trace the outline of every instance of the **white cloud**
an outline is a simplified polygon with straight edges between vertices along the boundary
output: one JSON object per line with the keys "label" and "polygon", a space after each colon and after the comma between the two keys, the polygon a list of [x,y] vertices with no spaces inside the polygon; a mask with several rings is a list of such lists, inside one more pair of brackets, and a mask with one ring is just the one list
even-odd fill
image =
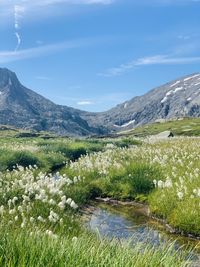
{"label": "white cloud", "polygon": [[21,38],[18,32],[15,32],[15,35],[17,39],[17,44],[15,48],[15,52],[16,51],[19,49],[21,42]]}
{"label": "white cloud", "polygon": [[91,101],[87,100],[85,100],[77,102],[77,105],[82,105],[80,106],[87,105],[91,105],[95,104]]}
{"label": "white cloud", "polygon": [[[160,5],[164,6],[169,5],[180,5],[196,3],[200,2],[200,0],[150,0],[152,1],[146,0],[141,0],[140,3],[140,4],[153,5]],[[136,0],[132,0],[135,1],[136,3]]]}
{"label": "white cloud", "polygon": [[[91,4],[109,4],[113,3],[114,0],[47,0],[39,1],[41,0],[36,0],[31,4],[34,5],[40,5],[38,6],[45,5],[49,5],[63,3],[70,4],[74,5],[75,4],[83,5],[88,4],[86,5]],[[30,2],[32,1],[28,1],[26,2]]]}
{"label": "white cloud", "polygon": [[[17,40],[17,44],[15,48],[15,52],[19,49],[22,39],[20,33],[21,26],[23,17],[30,18],[40,17],[40,18],[44,19],[43,15],[48,13],[48,16],[53,15],[57,15],[64,10],[68,13],[68,8],[63,7],[64,3],[66,6],[79,5],[108,5],[112,4],[115,0],[0,0],[0,16],[1,24],[6,22],[9,17],[13,17],[14,31]],[[56,5],[56,11],[54,10]]]}
{"label": "white cloud", "polygon": [[22,9],[28,8],[32,8],[38,6],[46,6],[59,4],[78,5],[89,5],[100,4],[107,5],[111,4],[116,0],[33,0],[11,0],[13,1],[5,0],[1,0],[0,3],[0,7],[3,8],[8,8],[16,6],[22,11]]}
{"label": "white cloud", "polygon": [[53,44],[40,46],[34,47],[32,48],[15,51],[0,51],[0,64],[9,63],[9,62],[18,61],[31,58],[48,55],[48,54],[64,50],[77,48],[92,45],[100,41],[97,39],[93,38],[89,38],[87,39],[80,39],[68,41],[60,43]]}
{"label": "white cloud", "polygon": [[125,64],[121,64],[120,66],[112,68],[109,69],[104,72],[100,73],[98,73],[98,76],[108,77],[119,76],[126,72],[130,71],[131,70],[135,67],[135,61],[131,61],[131,62]]}
{"label": "white cloud", "polygon": [[157,56],[142,58],[138,59],[135,63],[135,66],[148,65],[153,65],[170,64],[183,64],[196,63],[200,62],[200,56],[192,57],[171,57],[167,55],[157,55]]}
{"label": "white cloud", "polygon": [[119,76],[139,66],[158,65],[167,65],[186,64],[199,63],[200,61],[200,56],[192,57],[175,57],[168,55],[154,55],[156,56],[145,57],[136,59],[125,64],[121,64],[119,67],[111,68],[102,73],[98,73],[99,76],[106,77],[110,77]]}
{"label": "white cloud", "polygon": [[[57,9],[55,14],[59,14],[58,10],[63,11],[63,4],[67,6],[65,7],[71,6],[80,5],[109,5],[119,0],[0,0],[0,12],[1,24],[6,22],[8,17],[13,16],[15,21],[15,26],[16,28],[20,28],[20,19],[24,16],[28,15],[28,18],[36,16],[35,15],[35,11],[37,15],[38,14],[42,15],[47,13],[50,14],[54,14],[55,12],[55,6]],[[67,8],[65,8],[64,11],[68,12],[70,10]]]}
{"label": "white cloud", "polygon": [[15,50],[16,52],[19,48],[21,43],[21,38],[19,33],[20,25],[20,21],[25,11],[25,8],[22,6],[18,5],[14,5],[14,23],[15,35],[17,39],[17,44]]}

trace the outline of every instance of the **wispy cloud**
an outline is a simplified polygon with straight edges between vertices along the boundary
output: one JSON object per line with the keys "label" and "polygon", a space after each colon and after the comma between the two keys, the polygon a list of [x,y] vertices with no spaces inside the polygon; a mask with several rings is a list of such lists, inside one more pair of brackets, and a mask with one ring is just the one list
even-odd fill
{"label": "wispy cloud", "polygon": [[171,57],[167,55],[157,55],[157,56],[142,58],[138,59],[135,64],[135,66],[149,65],[153,65],[170,64],[183,64],[196,63],[200,62],[200,56],[192,57]]}
{"label": "wispy cloud", "polygon": [[15,35],[17,39],[17,44],[15,50],[16,52],[19,48],[21,43],[21,38],[19,33],[20,27],[20,21],[22,17],[24,12],[25,12],[25,8],[22,6],[18,5],[14,5],[14,21]]}
{"label": "wispy cloud", "polygon": [[132,0],[133,2],[133,3],[145,5],[159,5],[163,6],[172,5],[179,5],[190,4],[199,3],[200,1],[200,0],[150,0],[152,1],[146,0],[142,0],[140,1],[136,0]]}
{"label": "wispy cloud", "polygon": [[[14,50],[17,51],[19,50],[22,40],[21,33],[20,35],[20,30],[22,26],[22,19],[28,17],[32,18],[38,16],[43,18],[43,14],[47,12],[49,16],[51,13],[55,15],[56,12],[57,15],[58,10],[63,11],[63,5],[69,6],[80,5],[110,5],[117,0],[0,0],[0,14],[1,20],[5,22],[9,17],[13,17],[14,33],[16,37],[17,43]],[[55,12],[55,7],[56,5],[57,11]]]}
{"label": "wispy cloud", "polygon": [[10,62],[33,58],[41,56],[44,56],[55,52],[69,49],[73,49],[81,47],[88,46],[95,44],[99,42],[99,38],[85,38],[87,39],[82,39],[72,40],[64,42],[47,45],[39,46],[31,48],[15,51],[0,51],[0,64],[8,63]]}
{"label": "wispy cloud", "polygon": [[[36,0],[31,4],[34,5],[49,5],[62,3],[71,4],[77,4],[81,5],[85,4],[89,5],[87,4],[110,4],[114,2],[114,0],[47,0],[39,1],[41,0]],[[29,1],[25,1],[25,3],[27,2]]]}
{"label": "wispy cloud", "polygon": [[21,42],[21,38],[18,32],[15,32],[15,35],[17,39],[17,44],[15,48],[15,52],[16,51],[19,49]]}
{"label": "wispy cloud", "polygon": [[[9,17],[9,16],[13,16],[14,18],[16,28],[18,28],[19,24],[19,20],[21,19],[22,15],[26,16],[27,13],[29,17],[35,16],[35,11],[39,14],[44,14],[50,10],[52,11],[50,13],[54,11],[55,12],[55,6],[57,9],[56,13],[60,14],[58,13],[59,7],[62,12],[63,10],[63,5],[67,6],[66,7],[78,5],[80,6],[83,5],[110,5],[114,3],[114,2],[119,0],[0,0],[0,17],[5,19]],[[68,11],[68,9],[65,10]],[[1,23],[3,22],[2,20]]]}
{"label": "wispy cloud", "polygon": [[78,100],[77,105],[84,106],[88,105],[92,105],[95,103],[89,100],[81,100],[83,101],[79,101]]}
{"label": "wispy cloud", "polygon": [[111,4],[117,0],[33,0],[35,1],[27,0],[11,0],[13,1],[5,0],[1,0],[0,3],[1,8],[7,8],[7,9],[11,7],[18,6],[21,8],[32,8],[37,6],[41,7],[42,6],[47,6],[59,4],[78,5],[94,5],[96,4],[107,5]]}
{"label": "wispy cloud", "polygon": [[119,76],[128,72],[139,66],[158,65],[167,65],[182,64],[186,64],[199,63],[200,61],[200,56],[192,57],[175,57],[168,55],[154,55],[156,56],[145,57],[136,59],[125,64],[121,64],[120,66],[113,68],[111,68],[102,73],[98,73],[99,76],[106,77],[110,77]]}
{"label": "wispy cloud", "polygon": [[123,74],[124,73],[128,72],[133,69],[136,65],[135,66],[136,61],[131,61],[125,64],[122,64],[117,67],[107,69],[106,71],[99,73],[98,72],[98,76],[107,77],[119,76]]}

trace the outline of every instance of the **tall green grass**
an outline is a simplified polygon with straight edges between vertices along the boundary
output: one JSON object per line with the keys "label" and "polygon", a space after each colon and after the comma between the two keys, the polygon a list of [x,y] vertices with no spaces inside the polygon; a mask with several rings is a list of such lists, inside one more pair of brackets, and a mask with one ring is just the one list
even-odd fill
{"label": "tall green grass", "polygon": [[100,240],[94,236],[87,233],[84,233],[78,236],[78,238],[69,236],[59,236],[56,238],[49,237],[42,233],[32,234],[30,237],[30,232],[24,231],[7,232],[1,228],[0,231],[0,266],[19,267],[79,267],[144,267],[183,267],[190,266],[189,260],[186,260],[186,253],[175,251],[173,245],[166,247],[160,247],[159,249],[155,249],[149,246],[144,247],[141,243],[133,247],[126,243],[120,243],[116,241]]}

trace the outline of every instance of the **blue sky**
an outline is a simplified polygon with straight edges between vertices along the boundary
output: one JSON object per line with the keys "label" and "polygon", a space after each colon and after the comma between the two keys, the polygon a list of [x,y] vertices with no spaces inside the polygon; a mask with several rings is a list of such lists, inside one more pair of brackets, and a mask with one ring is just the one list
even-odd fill
{"label": "blue sky", "polygon": [[178,77],[200,71],[200,0],[33,0],[0,0],[0,67],[6,67],[16,72],[20,80],[23,84],[57,103],[91,111],[101,111],[106,110],[137,95],[141,95],[153,88]]}

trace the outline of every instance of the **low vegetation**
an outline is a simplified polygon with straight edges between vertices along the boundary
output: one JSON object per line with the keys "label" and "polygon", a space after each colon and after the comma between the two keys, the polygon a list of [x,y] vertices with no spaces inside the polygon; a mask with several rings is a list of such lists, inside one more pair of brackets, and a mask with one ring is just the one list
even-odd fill
{"label": "low vegetation", "polygon": [[125,136],[130,136],[128,135],[134,136],[132,135],[139,137],[147,137],[150,135],[155,135],[161,133],[159,132],[167,131],[171,131],[174,135],[179,136],[200,136],[200,119],[198,118],[180,118],[180,119],[164,121],[153,123],[139,127],[138,127],[133,130],[123,132],[118,135]]}
{"label": "low vegetation", "polygon": [[[128,242],[108,241],[90,233],[81,225],[79,211],[85,204],[96,197],[109,197],[121,200],[135,200],[148,203],[152,213],[166,221],[181,232],[200,235],[200,207],[199,203],[200,193],[199,181],[200,177],[199,155],[200,139],[185,137],[153,142],[137,141],[131,138],[74,140],[65,138],[44,139],[40,137],[7,138],[1,137],[0,142],[1,148],[0,163],[0,266],[119,266],[173,266],[190,266],[191,262],[183,248],[179,251],[174,250],[174,245],[167,243],[165,247],[146,246],[138,241],[138,246],[132,247]],[[62,167],[59,173],[56,169]]]}

